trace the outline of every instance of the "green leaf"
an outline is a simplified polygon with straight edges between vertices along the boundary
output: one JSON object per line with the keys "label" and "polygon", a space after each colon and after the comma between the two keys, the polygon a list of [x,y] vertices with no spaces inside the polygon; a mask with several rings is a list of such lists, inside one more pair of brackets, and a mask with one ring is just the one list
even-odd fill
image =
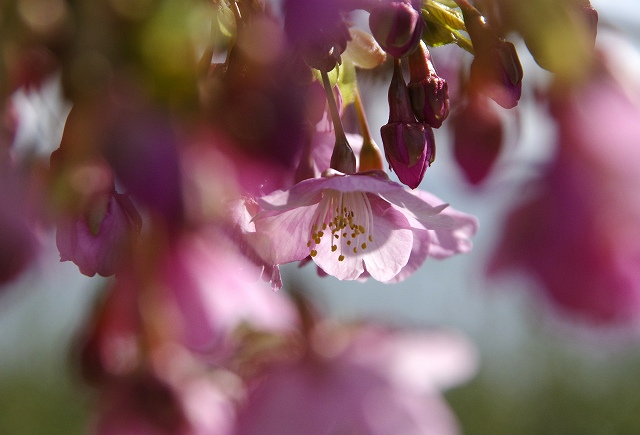
{"label": "green leaf", "polygon": [[341,93],[343,106],[344,108],[355,101],[356,85],[356,71],[355,66],[352,61],[344,60],[341,66],[340,64],[337,69],[338,73],[338,81],[337,83]]}
{"label": "green leaf", "polygon": [[229,5],[225,1],[221,1],[218,6],[217,15],[217,22],[221,33],[227,37],[230,38],[234,37],[236,33],[236,23],[234,14]]}

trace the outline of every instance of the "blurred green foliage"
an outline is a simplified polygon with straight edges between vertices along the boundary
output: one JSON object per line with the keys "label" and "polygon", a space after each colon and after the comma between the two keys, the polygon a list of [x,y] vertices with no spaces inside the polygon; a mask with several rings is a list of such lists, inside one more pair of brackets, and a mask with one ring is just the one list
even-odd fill
{"label": "blurred green foliage", "polygon": [[460,420],[464,434],[469,435],[623,435],[640,435],[640,357],[626,357],[585,369],[556,351],[551,356],[559,357],[554,364],[545,368],[539,382],[522,389],[497,384],[495,379],[482,373],[471,382],[447,393],[446,397]]}
{"label": "blurred green foliage", "polygon": [[50,377],[50,373],[1,373],[0,378],[0,434],[13,435],[69,435],[86,433],[86,425],[89,406],[88,392],[79,385],[75,385],[70,378],[63,373],[54,378]]}

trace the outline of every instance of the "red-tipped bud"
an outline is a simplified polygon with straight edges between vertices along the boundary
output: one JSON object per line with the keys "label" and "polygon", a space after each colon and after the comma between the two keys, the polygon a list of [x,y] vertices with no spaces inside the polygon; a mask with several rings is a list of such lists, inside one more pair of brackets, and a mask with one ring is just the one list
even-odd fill
{"label": "red-tipped bud", "polygon": [[427,168],[432,162],[435,157],[435,140],[432,129],[428,126],[418,123],[396,123],[387,124],[380,129],[387,160],[402,183],[414,189],[421,183]]}
{"label": "red-tipped bud", "polygon": [[409,1],[385,1],[372,9],[369,18],[369,24],[372,34],[383,49],[391,55],[398,58],[407,55],[417,47],[421,37],[424,25],[420,12],[415,9]]}
{"label": "red-tipped bud", "polygon": [[453,138],[454,153],[455,159],[468,182],[474,185],[480,184],[488,175],[493,167],[500,153],[503,143],[503,131],[502,120],[488,100],[480,95],[475,95],[468,102],[452,115]]}
{"label": "red-tipped bud", "polygon": [[465,1],[460,3],[466,27],[473,44],[475,56],[471,66],[471,74],[470,78],[473,89],[486,95],[503,107],[508,109],[516,106],[521,96],[523,71],[517,52],[513,44],[499,38],[494,30],[486,24],[485,20],[476,9]]}
{"label": "red-tipped bud", "polygon": [[416,121],[411,108],[411,104],[406,84],[403,77],[399,59],[396,59],[393,76],[389,90],[388,98],[390,107],[390,113],[389,122],[381,128],[381,134],[386,157],[391,167],[402,183],[412,188],[416,188],[422,180],[425,172],[435,156],[435,141],[431,127]]}
{"label": "red-tipped bud", "polygon": [[421,43],[421,47],[410,55],[408,59],[411,79],[408,85],[408,90],[414,114],[417,120],[425,123],[434,128],[439,128],[448,115],[450,106],[448,91],[448,86],[445,80],[439,77],[431,60],[429,52],[425,44]]}

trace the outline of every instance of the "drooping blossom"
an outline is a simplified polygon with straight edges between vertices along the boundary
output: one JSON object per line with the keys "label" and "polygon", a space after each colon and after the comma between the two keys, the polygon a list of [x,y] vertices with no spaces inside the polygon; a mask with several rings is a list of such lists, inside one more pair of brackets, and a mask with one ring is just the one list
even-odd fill
{"label": "drooping blossom", "polygon": [[387,281],[394,279],[408,264],[415,266],[411,259],[415,243],[423,244],[423,253],[413,257],[425,260],[432,242],[438,244],[435,240],[456,240],[452,253],[468,250],[468,238],[475,233],[477,226],[476,220],[468,215],[461,223],[446,212],[447,207],[434,197],[423,198],[406,190],[397,183],[389,181],[384,173],[376,171],[347,175],[332,171],[322,178],[305,180],[285,191],[278,191],[257,199],[262,209],[253,219],[256,232],[246,236],[262,258],[275,265],[302,260],[310,255],[318,266],[327,273],[343,280],[358,279],[365,271],[376,280]]}
{"label": "drooping blossom", "polygon": [[373,35],[382,48],[393,57],[399,58],[404,56],[415,50],[419,43],[424,26],[424,22],[419,11],[413,5],[414,2],[409,0],[386,0],[381,2],[372,8],[369,17],[369,25]]}
{"label": "drooping blossom", "polygon": [[159,272],[160,284],[166,291],[163,296],[175,307],[176,315],[175,322],[180,341],[193,351],[216,358],[223,356],[233,348],[232,335],[235,329],[244,324],[257,329],[283,331],[295,326],[295,317],[293,308],[285,297],[271,292],[259,282],[259,274],[254,265],[250,264],[224,234],[214,232],[186,235],[174,242],[161,263]]}
{"label": "drooping blossom", "polygon": [[310,332],[308,350],[298,359],[268,367],[264,375],[257,379],[238,415],[238,434],[297,434],[320,435],[337,433],[388,434],[456,434],[460,431],[456,419],[440,395],[441,390],[462,382],[475,374],[477,358],[471,345],[460,336],[449,332],[395,331],[370,325],[357,327],[350,330],[327,323],[316,324]]}
{"label": "drooping blossom", "polygon": [[[506,269],[519,269],[527,272],[538,281],[545,296],[565,313],[592,323],[609,324],[636,322],[640,309],[640,180],[640,150],[637,145],[640,138],[640,106],[613,80],[600,77],[578,90],[564,95],[553,109],[560,126],[559,150],[530,198],[511,212],[502,237],[489,266],[491,275]],[[634,85],[636,99],[639,90]]]}

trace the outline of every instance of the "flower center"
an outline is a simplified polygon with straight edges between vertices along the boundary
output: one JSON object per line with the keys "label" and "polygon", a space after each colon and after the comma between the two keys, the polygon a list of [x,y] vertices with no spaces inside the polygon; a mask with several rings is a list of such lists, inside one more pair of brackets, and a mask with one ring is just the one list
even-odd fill
{"label": "flower center", "polygon": [[316,248],[325,236],[330,238],[331,252],[336,252],[338,256],[338,261],[343,261],[346,255],[358,254],[362,250],[367,250],[367,244],[373,242],[373,215],[370,203],[365,192],[341,192],[326,188],[314,214],[310,231],[310,238],[307,245],[311,249],[310,254],[314,258],[318,253]]}

